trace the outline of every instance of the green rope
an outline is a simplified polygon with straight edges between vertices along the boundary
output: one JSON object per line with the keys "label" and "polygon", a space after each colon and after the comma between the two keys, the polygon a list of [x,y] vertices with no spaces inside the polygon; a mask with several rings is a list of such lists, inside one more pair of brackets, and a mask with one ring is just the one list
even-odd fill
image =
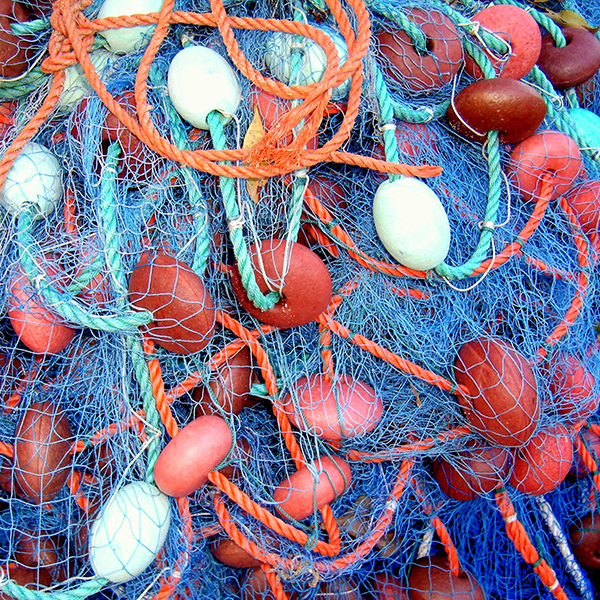
{"label": "green rope", "polygon": [[406,32],[410,39],[414,42],[416,51],[424,55],[428,54],[426,42],[426,37],[418,26],[401,10],[393,3],[388,3],[381,0],[367,0],[366,4],[369,8],[385,17],[385,18],[394,23],[401,29]]}
{"label": "green rope", "polygon": [[17,223],[17,236],[20,264],[24,273],[32,284],[42,297],[45,303],[54,312],[70,323],[93,329],[111,332],[131,331],[152,321],[152,315],[148,312],[139,312],[127,311],[121,314],[108,316],[90,315],[71,297],[66,294],[58,292],[53,286],[47,275],[39,266],[42,262],[34,253],[35,242],[30,232],[34,219],[35,208],[29,207],[20,214]]}
{"label": "green rope", "polygon": [[[235,185],[233,179],[225,176],[220,176],[220,183],[227,219],[229,223],[230,237],[242,283],[247,293],[248,297],[256,307],[264,311],[273,308],[280,298],[278,293],[274,292],[263,294],[257,283],[243,232],[243,217],[240,213],[236,197]],[[215,110],[207,114],[207,120],[215,149],[220,150],[226,149],[227,145],[221,114]]]}
{"label": "green rope", "polygon": [[395,116],[400,120],[411,123],[426,123],[439,118],[445,115],[450,104],[450,100],[445,100],[431,107],[420,107],[414,108],[406,105],[396,99],[392,99],[392,103]]}
{"label": "green rope", "polygon": [[[104,238],[106,261],[112,277],[114,286],[118,292],[118,305],[120,309],[124,309],[127,303],[127,282],[120,255],[120,243],[117,224],[117,203],[115,199],[115,188],[120,148],[119,144],[115,142],[108,147],[107,158],[101,176],[101,221]],[[136,378],[140,387],[146,420],[156,431],[162,433],[163,429],[160,416],[155,405],[155,399],[146,358],[138,331],[125,336]],[[160,453],[160,437],[149,432],[148,461],[145,480],[152,484],[154,467]]]}
{"label": "green rope", "polygon": [[92,258],[89,265],[88,265],[73,279],[68,288],[68,292],[71,294],[76,295],[85,289],[102,270],[105,264],[104,257],[99,254]]}
{"label": "green rope", "polygon": [[[141,391],[143,407],[146,415],[146,421],[151,427],[155,428],[157,433],[162,433],[164,430],[156,405],[146,357],[139,337],[135,335],[127,335],[126,340],[134,370]],[[148,461],[146,471],[146,480],[149,484],[154,482],[153,474],[155,465],[161,450],[161,436],[150,433],[150,440],[148,444],[147,451]]]}
{"label": "green rope", "polygon": [[120,252],[120,243],[117,225],[117,204],[115,194],[115,188],[119,157],[121,152],[118,142],[113,142],[108,148],[105,166],[102,168],[100,187],[102,232],[104,239],[106,261],[114,286],[117,291],[119,308],[124,308],[126,301],[127,283],[122,264]]}
{"label": "green rope", "polygon": [[47,73],[43,73],[40,66],[36,66],[17,78],[0,78],[0,100],[18,100],[39,89],[48,77]]}
{"label": "green rope", "polygon": [[82,600],[99,592],[110,582],[104,578],[96,578],[91,580],[83,582],[79,587],[64,591],[56,591],[48,592],[40,590],[33,590],[19,585],[10,580],[0,585],[0,591],[4,594],[11,596],[18,600]]}
{"label": "green rope", "polygon": [[[558,130],[570,136],[577,144],[583,153],[593,159],[596,163],[600,165],[600,153],[593,149],[589,149],[585,137],[585,132],[580,132],[568,111],[564,108],[563,104],[562,97],[558,96],[552,85],[543,72],[536,65],[529,74],[528,78],[542,90],[547,107],[547,117],[552,120]],[[555,98],[557,106],[550,99]]]}
{"label": "green rope", "polygon": [[557,47],[561,48],[566,46],[566,41],[561,29],[549,16],[536,10],[527,10],[531,8],[513,0],[494,0],[494,4],[503,4],[515,6],[524,10],[529,13],[536,22],[549,32],[554,40]]}
{"label": "green rope", "polygon": [[471,40],[470,36],[477,34],[480,39],[485,45],[486,49],[496,52],[501,56],[507,53],[508,47],[503,39],[480,28],[479,23],[470,20],[443,2],[436,2],[436,8],[451,19],[459,28],[470,34],[462,39],[464,49],[475,61],[481,70],[486,79],[495,78],[495,73],[488,56],[480,46]]}
{"label": "green rope", "polygon": [[[488,201],[483,222],[495,223],[499,208],[502,185],[502,171],[500,161],[500,147],[497,131],[490,131],[488,135],[488,162],[489,178]],[[480,237],[476,248],[469,260],[460,266],[451,266],[444,263],[435,268],[437,274],[448,279],[461,279],[472,276],[474,271],[481,266],[486,257],[493,238],[493,228],[482,227]]]}
{"label": "green rope", "polygon": [[17,36],[27,36],[35,33],[46,32],[50,31],[50,19],[35,19],[27,22],[14,22],[10,24],[10,28],[13,34]]}
{"label": "green rope", "polygon": [[[182,165],[177,169],[184,181],[187,193],[187,197],[193,218],[195,237],[195,250],[191,268],[198,276],[202,277],[206,270],[210,256],[211,237],[210,237],[208,204],[201,191],[200,185],[196,179],[197,173],[193,168]],[[189,150],[193,149],[188,138],[181,118],[170,101],[165,98],[163,105],[167,116],[171,136],[175,145],[182,150]],[[153,64],[150,73],[151,80],[154,85],[166,89],[166,81],[163,73]]]}
{"label": "green rope", "polygon": [[[375,75],[376,95],[378,102],[380,113],[380,118],[382,125],[382,133],[384,145],[385,158],[387,162],[391,162],[397,164],[400,162],[398,149],[398,145],[395,133],[394,112],[392,101],[385,81],[380,69],[374,66]],[[389,181],[395,181],[402,176],[395,174],[388,174]]]}

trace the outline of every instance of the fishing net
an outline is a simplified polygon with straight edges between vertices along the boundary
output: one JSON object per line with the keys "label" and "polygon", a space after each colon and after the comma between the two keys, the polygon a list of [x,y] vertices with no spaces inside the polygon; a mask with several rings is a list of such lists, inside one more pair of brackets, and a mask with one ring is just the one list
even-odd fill
{"label": "fishing net", "polygon": [[[0,325],[0,596],[24,599],[127,598],[477,599],[594,598],[593,575],[600,565],[598,374],[600,155],[599,41],[600,5],[594,2],[443,2],[439,0],[252,2],[229,1],[43,2],[0,2],[0,201],[2,205],[0,295],[4,317]],[[586,51],[575,72],[590,71],[585,81],[568,80],[552,67],[582,58],[568,53],[582,38]]]}

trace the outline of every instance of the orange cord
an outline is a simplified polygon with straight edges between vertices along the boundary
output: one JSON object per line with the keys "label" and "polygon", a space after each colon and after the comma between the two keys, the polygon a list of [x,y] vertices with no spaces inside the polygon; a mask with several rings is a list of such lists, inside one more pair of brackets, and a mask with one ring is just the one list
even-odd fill
{"label": "orange cord", "polygon": [[554,571],[543,558],[540,557],[538,552],[532,543],[523,525],[518,519],[516,511],[506,490],[502,488],[496,491],[495,496],[497,506],[504,520],[507,533],[517,550],[528,564],[532,565],[533,569],[547,589],[551,592],[553,596],[559,600],[569,600],[567,596],[557,579]]}

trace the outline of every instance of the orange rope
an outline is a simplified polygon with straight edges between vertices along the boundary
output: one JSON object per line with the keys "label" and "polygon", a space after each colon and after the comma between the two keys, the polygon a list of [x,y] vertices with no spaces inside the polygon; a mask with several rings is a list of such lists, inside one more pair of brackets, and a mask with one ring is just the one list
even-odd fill
{"label": "orange rope", "polygon": [[[598,463],[596,462],[596,458],[588,448],[585,442],[585,438],[580,434],[574,437],[573,442],[575,451],[579,454],[590,474],[596,491],[600,493],[600,471]],[[596,495],[593,490],[590,496],[590,503],[595,504]]]}
{"label": "orange rope", "polygon": [[532,543],[523,525],[518,519],[516,511],[506,490],[502,488],[496,491],[495,496],[497,506],[504,520],[507,533],[517,550],[528,564],[532,565],[534,571],[538,576],[546,588],[551,592],[553,596],[559,600],[569,600],[567,596],[557,579],[554,571],[543,558],[540,557],[538,552]]}

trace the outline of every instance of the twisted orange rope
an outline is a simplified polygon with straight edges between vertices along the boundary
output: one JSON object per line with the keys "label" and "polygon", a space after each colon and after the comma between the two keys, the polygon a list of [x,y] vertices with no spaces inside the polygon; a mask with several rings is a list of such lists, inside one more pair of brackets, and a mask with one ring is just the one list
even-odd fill
{"label": "twisted orange rope", "polygon": [[553,596],[559,600],[569,600],[567,596],[557,579],[554,571],[543,558],[540,557],[538,552],[532,543],[523,525],[518,519],[516,511],[506,490],[502,488],[496,491],[495,496],[497,506],[504,520],[507,533],[509,537],[523,558],[528,564],[532,565],[533,569],[547,589],[551,592]]}

